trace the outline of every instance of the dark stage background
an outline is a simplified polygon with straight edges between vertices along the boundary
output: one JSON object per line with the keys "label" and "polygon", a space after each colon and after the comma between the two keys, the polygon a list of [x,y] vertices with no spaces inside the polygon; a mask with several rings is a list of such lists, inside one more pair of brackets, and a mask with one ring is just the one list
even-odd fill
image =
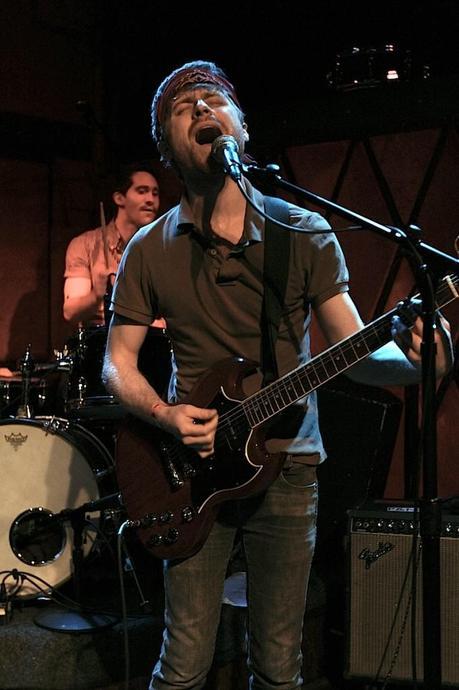
{"label": "dark stage background", "polygon": [[[454,0],[427,2],[291,2],[177,3],[142,0],[7,0],[1,4],[0,146],[1,253],[0,364],[15,367],[29,342],[36,361],[49,362],[72,334],[61,315],[64,257],[69,239],[98,222],[99,201],[105,198],[115,164],[146,157],[156,161],[164,211],[178,199],[179,187],[173,175],[160,167],[149,134],[149,105],[154,88],[165,74],[186,60],[201,58],[217,61],[237,86],[251,134],[250,151],[261,163],[277,161],[289,179],[379,221],[393,224],[418,223],[427,242],[453,254],[459,215],[459,145],[457,125],[459,110],[459,70],[457,46],[459,4]],[[365,320],[390,307],[413,287],[410,273],[392,245],[369,233],[341,236],[351,271],[353,294]],[[442,495],[459,492],[457,464],[457,384],[453,381],[447,388],[440,410],[440,488]],[[399,436],[386,491],[391,497],[403,494],[403,429]],[[387,44],[394,44],[393,59],[401,80],[385,83]],[[456,333],[459,321],[457,305],[446,309]],[[315,350],[324,347],[319,335],[315,335]],[[341,228],[346,222],[333,216],[332,223]],[[360,54],[348,55],[353,46],[360,47]],[[338,53],[342,54],[340,72],[336,66]],[[361,88],[347,88],[356,79]]]}

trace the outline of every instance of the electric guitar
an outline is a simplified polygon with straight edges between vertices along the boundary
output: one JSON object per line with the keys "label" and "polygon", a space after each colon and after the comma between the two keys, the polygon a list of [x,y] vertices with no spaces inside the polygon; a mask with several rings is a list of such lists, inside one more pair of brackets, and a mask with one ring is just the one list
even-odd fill
{"label": "electric guitar", "polygon": [[[183,558],[193,554],[203,545],[215,520],[219,505],[226,500],[244,498],[266,489],[280,473],[285,459],[285,453],[268,454],[264,443],[269,420],[319,387],[354,365],[391,340],[391,321],[396,314],[405,318],[410,305],[407,300],[357,332],[249,397],[243,397],[241,381],[257,366],[254,362],[240,358],[227,358],[206,371],[184,402],[217,409],[219,416],[213,455],[205,460],[172,436],[134,417],[127,417],[118,434],[116,460],[118,482],[131,527],[136,528],[141,541],[152,554],[165,559]],[[459,297],[459,278],[450,274],[441,281],[437,294],[438,309]]]}

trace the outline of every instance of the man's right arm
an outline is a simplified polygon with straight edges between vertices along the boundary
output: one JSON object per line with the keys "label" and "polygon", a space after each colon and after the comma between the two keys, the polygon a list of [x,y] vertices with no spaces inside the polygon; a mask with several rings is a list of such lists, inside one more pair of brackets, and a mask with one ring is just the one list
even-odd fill
{"label": "man's right arm", "polygon": [[152,422],[151,412],[154,405],[161,402],[160,397],[138,369],[138,354],[149,327],[114,314],[109,330],[102,376],[107,389],[120,400],[129,411],[147,421]]}
{"label": "man's right arm", "polygon": [[183,443],[196,449],[203,458],[212,452],[218,416],[216,411],[198,407],[188,404],[169,405],[163,402],[158,394],[141,373],[137,365],[139,350],[144,340],[148,327],[115,314],[110,325],[103,371],[103,380],[108,390],[131,412],[149,423],[157,426],[179,438]]}
{"label": "man's right arm", "polygon": [[102,282],[101,286],[92,286],[91,278],[81,277],[70,277],[65,280],[64,287],[64,296],[63,313],[65,320],[71,323],[76,323],[80,321],[88,321],[93,318],[97,312],[106,292],[107,279]]}

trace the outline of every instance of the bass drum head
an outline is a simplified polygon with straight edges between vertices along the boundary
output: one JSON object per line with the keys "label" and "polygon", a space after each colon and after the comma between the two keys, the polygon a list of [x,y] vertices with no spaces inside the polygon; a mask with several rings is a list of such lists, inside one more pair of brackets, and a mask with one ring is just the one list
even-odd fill
{"label": "bass drum head", "polygon": [[[13,419],[0,421],[0,470],[2,479],[0,491],[0,571],[17,570],[42,579],[47,584],[37,581],[44,592],[63,583],[72,575],[73,531],[68,521],[62,522],[59,528],[52,516],[62,510],[75,508],[100,497],[100,488],[113,473],[113,464],[108,452],[94,436],[77,425],[71,425],[65,420],[53,418]],[[41,593],[38,589],[26,580],[16,596],[31,597]],[[84,530],[84,554],[89,553],[93,540],[93,533]],[[12,576],[6,580],[7,591],[15,591],[15,580]]]}

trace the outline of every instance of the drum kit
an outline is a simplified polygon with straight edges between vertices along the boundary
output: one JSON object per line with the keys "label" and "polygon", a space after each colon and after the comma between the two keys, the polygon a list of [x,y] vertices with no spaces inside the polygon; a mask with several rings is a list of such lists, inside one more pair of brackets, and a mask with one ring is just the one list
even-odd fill
{"label": "drum kit", "polygon": [[[3,590],[7,597],[31,598],[43,591],[43,587],[37,588],[36,580],[45,583],[44,590],[49,592],[75,576],[75,545],[77,518],[96,528],[85,530],[81,545],[82,557],[90,552],[98,535],[103,534],[105,521],[124,520],[124,512],[117,486],[114,460],[118,428],[126,414],[124,408],[106,390],[102,382],[102,366],[108,330],[103,326],[79,329],[51,364],[35,365],[29,348],[20,362],[20,371],[11,376],[0,378],[0,465],[2,476],[0,515],[0,566]],[[165,330],[151,327],[139,356],[139,368],[160,393],[166,391],[171,372],[171,346]],[[19,578],[25,569],[31,577]]]}

